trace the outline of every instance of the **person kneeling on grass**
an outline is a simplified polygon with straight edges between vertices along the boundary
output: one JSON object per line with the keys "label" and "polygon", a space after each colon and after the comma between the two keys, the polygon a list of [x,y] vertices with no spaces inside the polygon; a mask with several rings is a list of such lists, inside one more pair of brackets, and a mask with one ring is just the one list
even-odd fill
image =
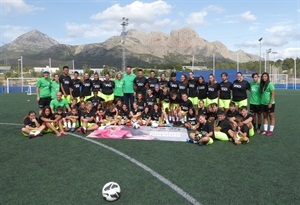
{"label": "person kneeling on grass", "polygon": [[55,136],[60,137],[61,135],[61,133],[57,130],[58,128],[59,123],[58,123],[61,118],[60,115],[54,115],[52,112],[50,107],[48,106],[47,106],[43,108],[40,116],[40,120],[45,127],[46,127],[44,131],[45,132],[52,132],[52,131],[57,135]]}
{"label": "person kneeling on grass", "polygon": [[243,123],[243,118],[242,116],[238,116],[235,118],[235,122],[237,123],[236,131],[234,131],[230,129],[228,132],[230,136],[233,140],[234,144],[238,145],[242,143],[248,143],[249,141],[248,132],[249,134],[249,129],[247,125]]}
{"label": "person kneeling on grass", "polygon": [[217,118],[215,125],[214,134],[215,138],[221,141],[229,141],[229,138],[230,136],[228,132],[231,128],[232,127],[230,122],[228,118],[226,118],[225,113],[224,111],[219,111],[217,115],[218,120]]}
{"label": "person kneeling on grass", "polygon": [[82,114],[81,112],[80,122],[81,120],[81,129],[80,127],[78,131],[80,131],[84,134],[86,134],[87,131],[92,131],[97,129],[98,127],[97,123],[95,121],[95,112],[92,111],[93,105],[91,102],[87,102],[86,105],[86,112],[85,110]]}
{"label": "person kneeling on grass", "polygon": [[196,131],[192,133],[190,133],[189,137],[191,138],[187,139],[187,142],[196,143],[197,143],[201,146],[202,145],[208,145],[213,143],[214,133],[214,125],[210,122],[206,120],[205,115],[199,115],[198,122],[196,126]]}
{"label": "person kneeling on grass", "polygon": [[239,108],[240,112],[241,117],[242,115],[243,123],[247,125],[249,129],[249,137],[250,137],[254,136],[255,132],[254,127],[252,123],[253,119],[252,114],[250,114],[249,115],[248,110],[246,106],[242,106]]}
{"label": "person kneeling on grass", "polygon": [[44,125],[40,125],[36,116],[36,112],[34,111],[29,111],[27,115],[23,120],[24,126],[21,130],[24,136],[29,136],[30,139],[35,137],[38,136],[42,136],[42,132],[45,128],[45,126]]}

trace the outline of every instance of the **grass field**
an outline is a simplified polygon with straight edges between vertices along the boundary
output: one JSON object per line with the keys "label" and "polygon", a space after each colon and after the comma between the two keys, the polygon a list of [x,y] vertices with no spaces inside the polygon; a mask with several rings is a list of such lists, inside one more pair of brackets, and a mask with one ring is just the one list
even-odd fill
{"label": "grass field", "polygon": [[[115,181],[120,184],[122,191],[121,199],[112,204],[191,204],[186,199],[143,169],[121,156],[107,149],[78,137],[83,135],[76,133],[77,137],[69,135],[59,138],[52,134],[30,140],[22,135],[20,131],[23,118],[30,109],[38,110],[35,96],[20,94],[0,94],[0,166],[0,204],[106,204],[110,204],[102,199],[101,192],[102,187],[106,182]],[[126,140],[111,140],[99,139],[93,140],[120,151],[152,169],[175,184],[202,204],[279,204],[300,204],[300,131],[299,126],[300,106],[300,91],[276,90],[276,120],[275,134],[272,138],[264,136],[255,135],[247,145],[236,146],[226,142],[216,142],[212,145],[200,147],[192,144],[176,142]]]}

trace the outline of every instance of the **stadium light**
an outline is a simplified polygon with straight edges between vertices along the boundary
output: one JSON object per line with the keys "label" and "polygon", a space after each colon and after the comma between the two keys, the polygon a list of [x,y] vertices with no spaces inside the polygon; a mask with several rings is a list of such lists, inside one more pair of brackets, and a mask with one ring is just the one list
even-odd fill
{"label": "stadium light", "polygon": [[261,75],[261,54],[262,56],[261,51],[261,42],[263,39],[263,37],[262,37],[258,40],[260,44],[260,59],[259,57],[260,68],[259,72]]}
{"label": "stadium light", "polygon": [[[273,69],[271,69],[270,74],[273,73],[274,73],[275,65],[275,57],[277,53],[278,52],[272,52],[273,56],[274,63],[273,64]],[[271,66],[271,68],[272,68],[272,67]],[[272,72],[271,73],[271,71],[272,71]]]}
{"label": "stadium light", "polygon": [[265,68],[264,72],[267,72],[267,60],[268,62],[268,67],[269,65],[269,54],[271,53],[272,49],[267,49],[266,51],[265,64]]}
{"label": "stadium light", "polygon": [[23,92],[24,80],[23,73],[24,75],[23,70],[23,58],[21,55],[20,59],[21,69],[21,92]]}
{"label": "stadium light", "polygon": [[122,34],[121,32],[122,40],[122,71],[125,72],[126,60],[125,45],[126,29],[127,25],[128,27],[129,21],[128,23],[129,19],[125,17],[124,17],[120,20],[122,20],[121,27],[122,25]]}

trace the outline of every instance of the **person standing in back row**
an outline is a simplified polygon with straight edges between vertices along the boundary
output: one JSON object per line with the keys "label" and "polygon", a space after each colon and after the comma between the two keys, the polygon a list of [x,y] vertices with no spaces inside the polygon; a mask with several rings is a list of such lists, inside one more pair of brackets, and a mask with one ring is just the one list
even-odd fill
{"label": "person standing in back row", "polygon": [[40,111],[41,114],[43,108],[50,105],[51,99],[51,92],[50,88],[51,84],[50,74],[48,70],[44,70],[43,73],[43,77],[38,79],[36,86],[37,98],[38,103]]}
{"label": "person standing in back row", "polygon": [[131,109],[134,101],[134,85],[133,83],[136,76],[133,72],[132,74],[132,70],[131,66],[127,66],[125,71],[126,71],[123,75],[122,79],[124,80],[124,102],[127,106],[127,107]]}
{"label": "person standing in back row", "polygon": [[243,80],[243,76],[241,72],[237,72],[236,77],[236,79],[233,83],[232,90],[232,100],[237,106],[238,107],[246,106],[248,105],[247,98],[247,90],[250,90],[250,85],[248,81]]}
{"label": "person standing in back row", "polygon": [[69,68],[68,66],[64,66],[63,69],[63,74],[59,77],[60,89],[60,90],[63,94],[63,99],[65,99],[69,104],[71,101],[71,97],[72,99],[71,92],[71,77],[69,75]]}

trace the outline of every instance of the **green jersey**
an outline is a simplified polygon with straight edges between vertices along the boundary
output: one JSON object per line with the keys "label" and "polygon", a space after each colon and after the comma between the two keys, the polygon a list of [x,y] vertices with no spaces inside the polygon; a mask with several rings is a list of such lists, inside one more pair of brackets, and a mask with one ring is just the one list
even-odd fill
{"label": "green jersey", "polygon": [[65,110],[69,105],[65,99],[61,99],[59,102],[57,99],[53,99],[52,101],[51,99],[50,105],[51,109],[52,107],[55,113],[57,111],[57,107],[61,107]]}
{"label": "green jersey", "polygon": [[[262,105],[267,105],[269,104],[271,99],[271,94],[272,96],[271,92],[275,90],[275,89],[274,85],[270,82],[267,87],[267,88],[262,91],[261,102]],[[272,104],[275,104],[275,100],[273,100]]]}
{"label": "green jersey", "polygon": [[51,81],[51,87],[50,85],[51,94],[51,98],[54,99],[56,98],[56,94],[60,89],[60,83],[56,81]]}
{"label": "green jersey", "polygon": [[36,85],[40,90],[39,91],[39,96],[40,98],[44,98],[51,97],[50,84],[51,86],[51,80],[50,78],[46,78],[42,77],[44,78],[39,78]]}
{"label": "green jersey", "polygon": [[124,88],[123,92],[126,93],[132,93],[132,94],[134,93],[134,89],[133,82],[136,76],[134,73],[132,73],[129,75],[126,73],[124,73],[122,78],[124,82]]}
{"label": "green jersey", "polygon": [[261,97],[260,88],[260,84],[259,82],[255,83],[253,80],[251,83],[250,81],[250,93],[251,95],[250,100],[250,104],[256,105],[260,105],[261,103]]}
{"label": "green jersey", "polygon": [[124,86],[124,81],[123,79],[119,80],[117,78],[114,82],[115,84],[114,91],[114,95],[117,96],[124,96],[123,90]]}

